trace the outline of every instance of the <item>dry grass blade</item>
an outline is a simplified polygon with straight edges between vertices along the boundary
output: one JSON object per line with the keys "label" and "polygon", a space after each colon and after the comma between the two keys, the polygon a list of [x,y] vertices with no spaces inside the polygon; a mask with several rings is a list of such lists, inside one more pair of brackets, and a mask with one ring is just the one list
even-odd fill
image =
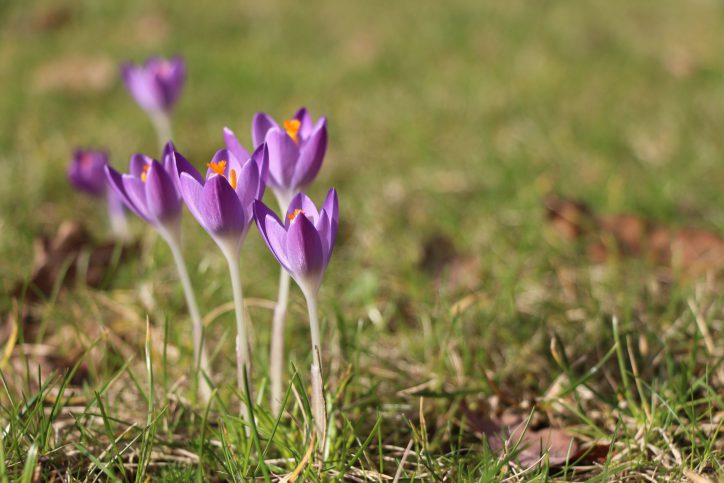
{"label": "dry grass blade", "polygon": [[278,480],[283,483],[294,483],[306,466],[313,452],[315,446],[316,440],[316,434],[312,432],[309,445],[302,459],[297,466],[293,471],[293,472]]}

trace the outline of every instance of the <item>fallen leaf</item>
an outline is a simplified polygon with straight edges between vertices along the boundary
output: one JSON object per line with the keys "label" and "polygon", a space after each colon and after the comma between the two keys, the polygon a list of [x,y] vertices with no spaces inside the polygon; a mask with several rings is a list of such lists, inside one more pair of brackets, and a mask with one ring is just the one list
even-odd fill
{"label": "fallen leaf", "polygon": [[451,238],[441,234],[435,234],[426,239],[423,243],[421,256],[417,266],[424,272],[435,277],[438,285],[444,284],[449,289],[453,291],[464,290],[472,290],[478,286],[481,278],[479,257],[459,252]]}
{"label": "fallen leaf", "polygon": [[85,278],[85,283],[94,287],[100,286],[108,275],[111,262],[116,255],[116,250],[122,250],[118,255],[120,260],[138,249],[136,244],[118,246],[116,242],[108,242],[98,243],[94,242],[87,230],[79,223],[72,220],[61,223],[54,238],[41,237],[34,242],[34,257],[32,273],[27,291],[24,282],[18,282],[13,292],[19,299],[24,293],[26,301],[34,301],[50,295],[57,284],[66,285],[74,282],[81,268]]}
{"label": "fallen leaf", "polygon": [[487,439],[490,449],[500,457],[516,448],[516,461],[525,468],[538,464],[544,460],[543,456],[547,455],[549,466],[556,467],[564,465],[567,461],[571,463],[581,457],[582,453],[576,440],[563,428],[549,428],[533,429],[527,418],[509,413],[500,416],[481,417],[464,403],[461,406],[469,430]]}
{"label": "fallen leaf", "polygon": [[549,196],[545,201],[548,221],[557,233],[567,239],[582,239],[586,242],[588,256],[594,263],[602,263],[613,254],[626,257],[643,258],[656,265],[670,267],[680,267],[690,274],[695,275],[724,269],[724,238],[716,233],[693,228],[674,229],[659,225],[649,220],[629,214],[598,215],[585,204],[579,201]]}

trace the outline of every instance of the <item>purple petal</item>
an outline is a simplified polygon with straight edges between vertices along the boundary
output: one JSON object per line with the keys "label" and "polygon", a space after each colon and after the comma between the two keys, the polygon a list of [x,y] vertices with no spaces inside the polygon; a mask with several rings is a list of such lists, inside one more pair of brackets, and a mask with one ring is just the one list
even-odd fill
{"label": "purple petal", "polygon": [[247,222],[251,222],[252,210],[252,203],[257,198],[260,182],[259,169],[256,161],[250,158],[237,174],[237,185],[235,190],[242,205],[247,212]]}
{"label": "purple petal", "polygon": [[[141,219],[148,221],[143,206],[139,207],[135,201],[130,198],[126,187],[126,183],[123,176],[108,165],[106,168],[106,173],[108,184],[116,195],[120,198],[124,205],[137,215]],[[126,175],[126,177],[132,180],[141,181],[131,176]]]}
{"label": "purple petal", "polygon": [[107,153],[103,151],[87,150],[78,149],[74,153],[67,172],[69,180],[75,188],[93,196],[98,197],[102,196],[107,190],[107,181],[105,171],[105,167],[108,163],[108,157]]}
{"label": "purple petal", "polygon": [[151,112],[158,111],[162,111],[164,107],[164,95],[153,77],[143,68],[129,64],[122,66],[122,77],[127,89],[138,104],[144,109]]}
{"label": "purple petal", "polygon": [[296,164],[292,182],[294,186],[301,187],[308,185],[317,175],[321,167],[327,148],[327,135],[326,118],[321,118],[310,137],[301,145],[298,161]]}
{"label": "purple petal", "polygon": [[325,267],[329,262],[333,248],[334,242],[331,237],[331,232],[332,232],[329,218],[326,212],[322,211],[315,227],[318,231],[324,254]]}
{"label": "purple petal", "polygon": [[153,161],[146,177],[145,186],[146,210],[150,219],[162,223],[178,218],[181,208],[180,196],[171,177],[157,161]]}
{"label": "purple petal", "polygon": [[286,245],[286,254],[290,272],[301,281],[318,284],[321,280],[325,265],[325,259],[323,250],[319,235],[316,229],[310,220],[306,216],[298,215],[292,222],[287,232]]}
{"label": "purple petal", "polygon": [[274,212],[267,207],[262,201],[255,201],[253,205],[255,219],[260,233],[268,247],[279,263],[287,270],[290,270],[287,264],[286,251],[286,232],[283,226]]}
{"label": "purple petal", "polygon": [[279,127],[272,117],[264,113],[256,113],[252,122],[252,141],[255,148],[265,142],[267,133],[270,129]]}
{"label": "purple petal", "polygon": [[269,154],[269,184],[273,187],[288,189],[292,188],[292,180],[299,155],[299,149],[297,145],[286,132],[278,128],[273,128],[267,133],[266,140],[267,147]]}
{"label": "purple petal", "polygon": [[296,209],[302,210],[305,216],[311,220],[315,225],[319,217],[319,213],[313,201],[304,193],[300,192],[293,198],[288,207],[285,219],[285,226],[288,228],[290,224],[290,216],[293,216]]}
{"label": "purple petal", "polygon": [[339,221],[339,215],[338,196],[335,188],[331,188],[328,193],[322,207],[322,211],[328,214],[330,226],[331,244],[332,248],[336,239]]}
{"label": "purple petal", "polygon": [[235,135],[229,128],[225,127],[223,130],[223,135],[224,141],[229,151],[233,154],[240,160],[246,160],[250,158],[248,151],[244,148]]}
{"label": "purple petal", "polygon": [[244,211],[235,192],[225,178],[221,176],[214,176],[206,182],[203,188],[200,203],[198,207],[206,228],[214,237],[231,238],[240,238],[246,231]]}
{"label": "purple petal", "polygon": [[129,163],[129,173],[133,176],[140,179],[144,171],[144,167],[149,166],[155,160],[145,155],[137,153],[131,156]]}
{"label": "purple petal", "polygon": [[164,157],[164,168],[170,175],[179,193],[181,188],[180,183],[180,175],[183,173],[187,173],[199,183],[203,185],[204,179],[203,177],[199,172],[184,156],[174,149]]}
{"label": "purple petal", "polygon": [[299,134],[301,139],[307,139],[311,134],[314,128],[312,119],[305,107],[301,107],[297,112],[294,117],[296,119],[300,121],[300,127]]}
{"label": "purple petal", "polygon": [[187,172],[183,172],[179,174],[180,192],[188,208],[192,215],[201,225],[204,229],[208,230],[205,224],[204,218],[199,208],[201,201],[203,190],[203,184]]}
{"label": "purple petal", "polygon": [[[222,176],[228,176],[229,171],[230,167],[230,159],[232,155],[228,149],[221,149],[216,152],[209,163],[213,165],[222,162],[226,162],[226,165]],[[210,179],[218,174],[213,170],[211,168],[207,168],[206,177],[207,180]]]}
{"label": "purple petal", "polygon": [[262,199],[264,194],[268,177],[269,161],[269,156],[266,143],[262,143],[254,152],[251,157],[257,164],[260,175],[260,180],[256,195],[256,199]]}

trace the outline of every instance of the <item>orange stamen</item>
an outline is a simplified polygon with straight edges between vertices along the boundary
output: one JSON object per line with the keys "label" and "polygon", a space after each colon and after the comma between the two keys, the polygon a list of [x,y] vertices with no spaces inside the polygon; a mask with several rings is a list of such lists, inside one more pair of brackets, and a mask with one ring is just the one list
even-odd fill
{"label": "orange stamen", "polygon": [[229,182],[232,188],[236,190],[237,184],[237,175],[236,171],[232,169],[233,170],[230,170]]}
{"label": "orange stamen", "polygon": [[292,138],[295,143],[299,144],[298,133],[301,126],[301,122],[296,119],[288,119],[290,120],[285,120],[283,124],[284,128],[288,135]]}
{"label": "orange stamen", "polygon": [[222,161],[207,163],[207,167],[213,171],[215,173],[219,175],[223,175],[225,171],[227,163],[225,160],[220,160]]}
{"label": "orange stamen", "polygon": [[288,215],[288,217],[290,221],[294,221],[297,216],[301,213],[301,214],[305,214],[303,210],[301,209],[295,209],[293,213]]}
{"label": "orange stamen", "polygon": [[141,174],[141,179],[144,184],[147,180],[148,172],[150,169],[150,165],[147,164],[143,166],[143,171]]}

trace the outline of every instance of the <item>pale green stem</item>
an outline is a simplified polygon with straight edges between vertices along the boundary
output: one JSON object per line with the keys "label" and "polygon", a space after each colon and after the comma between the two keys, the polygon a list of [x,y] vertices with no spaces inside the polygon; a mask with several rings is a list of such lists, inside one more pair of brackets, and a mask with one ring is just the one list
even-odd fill
{"label": "pale green stem", "polygon": [[172,131],[170,118],[169,114],[162,112],[156,112],[154,113],[149,113],[150,118],[154,126],[157,136],[161,151],[162,152],[167,142],[172,141]]}
{"label": "pale green stem", "polygon": [[[237,331],[236,344],[237,377],[238,387],[241,395],[245,394],[244,374],[246,373],[247,381],[251,392],[251,374],[249,350],[247,333],[244,314],[244,307],[242,286],[241,282],[239,256],[238,251],[233,250],[223,251],[227,259],[231,280],[234,301]],[[250,412],[242,397],[240,404],[240,411],[248,424],[250,421]],[[249,400],[254,400],[250,393]]]}
{"label": "pale green stem", "polygon": [[[271,402],[272,414],[278,415],[281,410],[283,387],[283,374],[285,354],[284,349],[284,336],[285,320],[288,303],[290,280],[290,274],[281,266],[279,282],[278,296],[273,315],[271,344],[270,351],[270,368]],[[292,197],[285,194],[275,193],[280,208],[280,212],[283,219],[291,201]]]}
{"label": "pale green stem", "polygon": [[198,391],[202,401],[205,405],[208,402],[211,394],[211,388],[203,374],[210,375],[210,370],[208,358],[203,337],[203,324],[194,293],[193,289],[180,246],[180,237],[177,229],[170,231],[160,229],[159,231],[170,247],[184,292],[188,308],[192,321],[192,326],[194,357],[194,365],[199,382]]}
{"label": "pale green stem", "polygon": [[272,325],[272,334],[270,356],[271,408],[272,406],[272,414],[278,415],[282,408],[283,386],[284,348],[284,333],[285,319],[288,301],[290,282],[290,276],[286,270],[282,267],[280,271],[279,290],[277,302],[274,309]]}
{"label": "pale green stem", "polygon": [[128,241],[130,238],[130,234],[127,221],[123,207],[120,201],[114,197],[109,191],[106,195],[107,210],[112,233],[117,240],[124,241]]}
{"label": "pale green stem", "polygon": [[320,447],[324,447],[325,432],[326,424],[326,411],[324,398],[321,355],[321,342],[316,293],[308,293],[304,292],[308,308],[313,358],[311,369],[312,397],[312,408],[315,430],[316,430]]}

